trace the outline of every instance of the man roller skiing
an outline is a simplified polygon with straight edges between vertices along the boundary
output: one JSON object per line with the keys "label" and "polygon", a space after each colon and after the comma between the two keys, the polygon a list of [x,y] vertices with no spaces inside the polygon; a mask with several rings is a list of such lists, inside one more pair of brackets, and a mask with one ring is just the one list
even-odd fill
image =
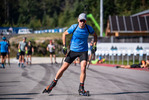
{"label": "man roller skiing", "polygon": [[6,37],[2,37],[2,40],[4,41],[0,41],[0,48],[1,56],[1,60],[2,68],[5,68],[5,64],[4,64],[6,59],[6,55],[9,48],[8,43],[6,41]]}
{"label": "man roller skiing", "polygon": [[[65,59],[65,61],[61,67],[58,71],[55,78],[50,85],[46,87],[46,89],[42,92],[45,93],[50,93],[54,86],[55,87],[56,85],[58,80],[60,79],[64,72],[74,60],[78,57],[80,58],[81,71],[80,76],[80,81],[79,90],[79,95],[88,96],[89,92],[86,92],[84,88],[84,86],[86,75],[86,67],[88,59],[88,39],[89,33],[93,35],[94,37],[94,48],[96,49],[97,36],[92,27],[88,25],[86,25],[86,15],[85,13],[81,13],[78,18],[78,24],[73,24],[69,29],[64,32],[62,36],[63,42],[63,52],[66,56],[66,53],[67,55]],[[66,40],[66,35],[70,35],[68,34],[73,34],[72,37],[70,46],[70,50],[68,54],[67,53],[67,50],[65,42]]]}

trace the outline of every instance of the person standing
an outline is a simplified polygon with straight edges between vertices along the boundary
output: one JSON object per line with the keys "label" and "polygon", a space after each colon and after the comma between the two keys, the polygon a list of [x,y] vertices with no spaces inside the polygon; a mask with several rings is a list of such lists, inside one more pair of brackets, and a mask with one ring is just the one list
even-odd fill
{"label": "person standing", "polygon": [[21,64],[21,67],[24,67],[25,57],[25,51],[27,51],[27,46],[26,37],[23,37],[23,41],[20,42],[18,46],[19,58],[18,68],[19,67],[20,67]]}
{"label": "person standing", "polygon": [[51,64],[53,64],[53,60],[52,57],[54,57],[55,63],[57,63],[56,60],[55,50],[55,46],[52,41],[53,40],[50,40],[48,46],[47,47],[47,51],[51,52],[50,53],[50,56]]}
{"label": "person standing", "polygon": [[[84,85],[86,77],[86,68],[88,57],[88,39],[89,33],[93,35],[94,37],[94,47],[96,47],[97,40],[97,36],[92,27],[86,24],[87,18],[85,13],[81,13],[78,18],[78,24],[73,24],[69,29],[64,32],[62,36],[63,42],[63,51],[64,55],[66,55],[65,61],[61,67],[58,71],[56,75],[54,80],[53,80],[51,84],[44,89],[43,93],[47,93],[51,92],[51,91],[56,85],[58,81],[62,76],[64,72],[74,60],[78,57],[80,58],[81,71],[80,76],[80,83],[78,93],[79,91],[79,95],[87,96],[89,94],[85,91],[84,86]],[[70,35],[68,34],[73,34],[71,41],[70,48],[70,50],[68,54],[67,55],[66,41],[66,35]]]}
{"label": "person standing", "polygon": [[0,42],[1,48],[0,52],[1,50],[1,58],[2,68],[5,68],[5,65],[4,64],[6,60],[6,55],[9,48],[8,43],[6,41],[6,37],[2,37],[2,40],[4,40]]}
{"label": "person standing", "polygon": [[89,64],[91,60],[95,58],[95,52],[93,48],[94,44],[94,40],[92,39],[90,43],[90,48],[91,54],[89,56]]}
{"label": "person standing", "polygon": [[32,63],[32,53],[34,53],[34,49],[31,43],[31,41],[29,41],[27,47],[27,62],[25,63],[30,64]]}
{"label": "person standing", "polygon": [[8,39],[7,41],[8,45],[7,49],[7,53],[6,56],[8,61],[9,67],[10,65],[10,44]]}

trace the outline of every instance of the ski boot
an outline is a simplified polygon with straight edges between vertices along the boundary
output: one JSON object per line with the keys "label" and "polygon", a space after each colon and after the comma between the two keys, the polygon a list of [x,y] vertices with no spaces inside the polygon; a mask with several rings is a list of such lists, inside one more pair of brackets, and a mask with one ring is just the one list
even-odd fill
{"label": "ski boot", "polygon": [[31,65],[32,64],[30,60],[29,64]]}
{"label": "ski boot", "polygon": [[23,69],[25,67],[23,62],[21,66]]}
{"label": "ski boot", "polygon": [[18,67],[20,67],[20,63],[18,63]]}
{"label": "ski boot", "polygon": [[49,94],[56,85],[57,84],[57,80],[53,80],[51,84],[44,89],[42,93],[48,93]]}
{"label": "ski boot", "polygon": [[2,68],[6,69],[5,68],[5,65],[3,64],[2,63]]}
{"label": "ski boot", "polygon": [[28,66],[29,61],[27,61],[26,63]]}
{"label": "ski boot", "polygon": [[120,66],[115,66],[115,68],[120,68]]}
{"label": "ski boot", "polygon": [[85,91],[84,88],[84,83],[80,83],[79,90],[78,89],[79,95],[84,96],[90,96],[89,91]]}
{"label": "ski boot", "polygon": [[10,62],[8,62],[8,63],[10,67]]}

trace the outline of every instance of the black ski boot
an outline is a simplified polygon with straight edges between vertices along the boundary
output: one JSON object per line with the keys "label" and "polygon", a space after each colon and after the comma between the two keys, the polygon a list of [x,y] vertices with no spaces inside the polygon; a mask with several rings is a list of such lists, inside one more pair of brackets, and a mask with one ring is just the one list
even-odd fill
{"label": "black ski boot", "polygon": [[85,91],[84,88],[84,84],[80,83],[79,90],[78,89],[79,95],[84,96],[90,96],[89,91]]}
{"label": "black ski boot", "polygon": [[42,93],[48,93],[49,94],[56,85],[57,84],[57,80],[53,80],[51,84],[44,89]]}

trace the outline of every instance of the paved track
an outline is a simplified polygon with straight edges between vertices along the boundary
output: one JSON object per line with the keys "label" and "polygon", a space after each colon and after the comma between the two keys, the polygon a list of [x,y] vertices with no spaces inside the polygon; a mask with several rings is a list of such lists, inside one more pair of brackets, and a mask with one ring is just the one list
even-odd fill
{"label": "paved track", "polygon": [[36,100],[149,100],[149,71],[143,71],[127,69],[116,69],[113,67],[109,67],[90,65],[90,69],[87,70],[87,76],[85,85],[85,89],[90,91],[91,96],[88,97],[80,96],[78,94],[79,81],[80,67],[79,65],[75,66],[73,64],[67,69],[63,75],[63,77],[59,80],[57,85],[50,94],[42,94],[43,89],[48,85],[49,85],[54,78],[57,71],[58,71],[60,64],[52,65],[45,63],[47,64],[34,64],[30,66],[26,66],[25,68],[19,68],[16,63],[14,63],[10,65],[12,67],[6,66],[6,69],[4,69],[0,68],[0,99],[3,100],[29,100],[27,99]]}

